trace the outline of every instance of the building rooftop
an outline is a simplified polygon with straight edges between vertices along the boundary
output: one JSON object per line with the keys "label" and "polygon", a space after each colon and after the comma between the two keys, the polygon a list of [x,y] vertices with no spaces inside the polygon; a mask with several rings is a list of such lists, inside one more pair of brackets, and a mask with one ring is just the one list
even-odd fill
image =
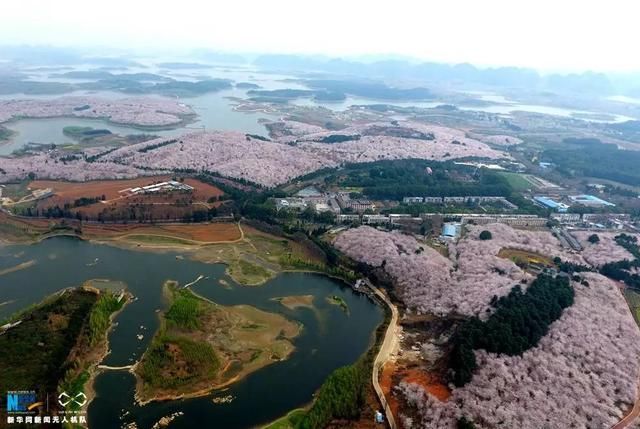
{"label": "building rooftop", "polygon": [[304,188],[297,192],[295,196],[302,197],[317,197],[322,196],[322,193],[316,188],[312,186],[311,186]]}
{"label": "building rooftop", "polygon": [[535,196],[534,199],[537,202],[547,207],[560,211],[565,211],[570,207],[564,203],[558,202],[548,197],[542,196]]}
{"label": "building rooftop", "polygon": [[592,195],[582,194],[583,195],[568,196],[573,202],[585,205],[615,206],[615,204],[609,202]]}

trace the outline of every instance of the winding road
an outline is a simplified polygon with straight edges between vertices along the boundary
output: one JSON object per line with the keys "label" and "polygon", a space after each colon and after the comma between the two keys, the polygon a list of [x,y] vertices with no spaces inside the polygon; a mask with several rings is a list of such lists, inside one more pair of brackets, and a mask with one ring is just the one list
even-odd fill
{"label": "winding road", "polygon": [[379,297],[391,310],[391,319],[387,328],[384,339],[381,345],[373,364],[372,381],[374,389],[380,401],[384,408],[388,424],[391,429],[397,429],[397,427],[392,411],[381,387],[379,383],[379,374],[381,369],[398,345],[397,325],[398,317],[398,311],[396,306],[392,303],[384,292],[367,281],[368,285],[375,295]]}
{"label": "winding road", "polygon": [[631,425],[636,419],[640,414],[640,398],[638,398],[635,403],[634,406],[628,414],[619,422],[610,429],[625,429]]}

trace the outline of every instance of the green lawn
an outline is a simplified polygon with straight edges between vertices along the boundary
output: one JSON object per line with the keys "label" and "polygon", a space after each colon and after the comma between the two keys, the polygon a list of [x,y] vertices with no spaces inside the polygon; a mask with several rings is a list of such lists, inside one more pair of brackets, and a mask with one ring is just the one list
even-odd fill
{"label": "green lawn", "polygon": [[505,178],[512,189],[516,191],[523,191],[534,187],[524,176],[518,173],[505,172],[501,172],[497,174],[499,174]]}
{"label": "green lawn", "polygon": [[236,282],[247,285],[259,285],[264,283],[275,276],[275,272],[269,270],[259,265],[252,263],[241,258],[234,261],[231,261],[228,267],[228,273]]}
{"label": "green lawn", "polygon": [[305,411],[304,409],[294,409],[286,415],[271,423],[263,427],[263,429],[294,429],[299,421],[304,417]]}
{"label": "green lawn", "polygon": [[624,293],[626,299],[631,309],[633,315],[637,323],[640,325],[640,292],[635,291],[630,289],[626,289]]}

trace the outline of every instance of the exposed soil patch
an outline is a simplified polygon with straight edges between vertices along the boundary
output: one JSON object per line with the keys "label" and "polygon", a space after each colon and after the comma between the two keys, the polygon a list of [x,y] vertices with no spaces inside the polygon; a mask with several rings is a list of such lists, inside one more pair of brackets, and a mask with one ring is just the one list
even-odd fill
{"label": "exposed soil patch", "polygon": [[80,182],[48,181],[34,181],[29,184],[29,189],[49,189],[53,192],[51,196],[38,200],[31,212],[43,217],[51,210],[67,210],[72,217],[78,217],[85,220],[130,221],[178,220],[192,215],[194,211],[207,211],[222,204],[223,192],[215,186],[190,178],[184,179],[182,183],[192,188],[191,190],[173,190],[150,193],[134,192],[133,189],[172,180],[171,176],[157,176],[123,180],[115,180]]}
{"label": "exposed soil patch", "polygon": [[302,295],[298,296],[291,296],[276,298],[272,299],[280,302],[284,306],[289,309],[294,310],[301,307],[309,308],[313,308],[313,299],[314,299],[313,295]]}

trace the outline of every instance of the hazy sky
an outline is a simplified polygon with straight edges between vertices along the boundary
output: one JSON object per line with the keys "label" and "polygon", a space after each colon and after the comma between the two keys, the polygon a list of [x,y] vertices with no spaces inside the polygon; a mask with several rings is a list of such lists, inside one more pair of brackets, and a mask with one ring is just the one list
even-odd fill
{"label": "hazy sky", "polygon": [[126,48],[168,47],[173,49],[210,48],[215,50],[249,52],[310,53],[337,55],[398,54],[427,60],[447,62],[469,62],[479,65],[518,65],[550,70],[640,70],[638,43],[640,39],[640,0],[384,0],[324,0],[320,1],[290,0],[108,0],[4,0],[0,12],[0,44],[16,43],[89,46],[96,45]]}

